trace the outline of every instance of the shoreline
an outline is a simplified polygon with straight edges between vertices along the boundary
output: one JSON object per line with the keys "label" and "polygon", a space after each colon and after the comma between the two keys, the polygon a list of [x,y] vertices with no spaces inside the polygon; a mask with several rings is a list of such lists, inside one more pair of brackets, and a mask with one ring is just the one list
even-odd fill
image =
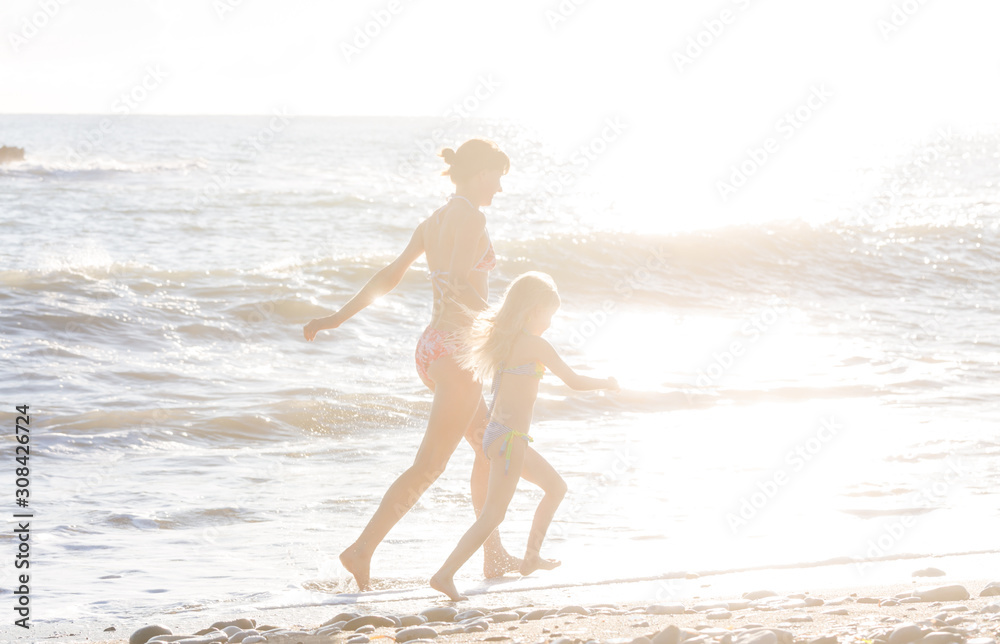
{"label": "shoreline", "polygon": [[[313,604],[261,607],[215,605],[201,609],[163,614],[153,619],[118,620],[114,623],[91,624],[80,620],[36,623],[27,638],[16,633],[14,641],[125,643],[141,627],[160,623],[176,634],[194,635],[220,623],[239,618],[254,620],[256,626],[278,627],[286,632],[272,631],[266,642],[333,642],[347,644],[350,637],[365,634],[369,641],[356,640],[350,644],[367,644],[381,640],[400,642],[395,627],[376,626],[367,634],[328,626],[352,616],[415,616],[430,609],[455,608],[458,615],[476,609],[484,614],[473,622],[485,623],[485,630],[454,632],[458,624],[444,619],[428,620],[436,641],[445,644],[490,641],[513,644],[541,644],[563,638],[558,644],[581,644],[589,641],[628,644],[646,635],[634,644],[750,644],[748,627],[780,630],[752,644],[821,644],[854,644],[912,644],[908,641],[890,640],[884,630],[914,621],[925,635],[943,629],[966,629],[965,637],[937,635],[919,644],[997,644],[1000,640],[1000,567],[977,558],[967,563],[980,569],[977,576],[952,575],[912,577],[912,572],[942,564],[933,560],[895,562],[908,567],[907,575],[890,570],[875,583],[836,585],[837,574],[817,574],[815,569],[757,571],[719,577],[693,575],[663,579],[590,585],[552,584],[546,587],[518,588],[529,579],[508,578],[483,583],[471,591],[469,600],[455,603],[425,586],[336,596]],[[968,592],[921,600],[901,598],[921,588],[962,587]],[[671,626],[681,629],[677,642],[655,637]],[[554,614],[520,621],[523,616],[545,609]],[[496,622],[490,617],[502,613]]]}

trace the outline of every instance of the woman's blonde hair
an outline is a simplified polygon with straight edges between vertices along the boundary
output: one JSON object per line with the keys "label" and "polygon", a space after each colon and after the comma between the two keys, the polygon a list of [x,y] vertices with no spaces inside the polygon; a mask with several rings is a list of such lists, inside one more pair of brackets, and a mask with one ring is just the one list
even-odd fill
{"label": "woman's blonde hair", "polygon": [[523,274],[514,279],[508,287],[500,303],[481,312],[465,330],[460,333],[459,342],[461,348],[456,355],[459,364],[474,374],[476,380],[482,382],[491,377],[510,356],[515,342],[530,317],[550,307],[559,307],[560,300],[555,283],[548,274],[531,271]]}

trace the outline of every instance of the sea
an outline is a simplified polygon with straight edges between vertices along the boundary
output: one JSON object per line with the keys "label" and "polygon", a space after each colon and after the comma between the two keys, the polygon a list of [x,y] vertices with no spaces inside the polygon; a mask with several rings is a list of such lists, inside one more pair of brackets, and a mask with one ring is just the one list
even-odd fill
{"label": "sea", "polygon": [[[136,623],[168,615],[437,597],[425,584],[474,518],[468,490],[473,450],[461,444],[445,472],[378,548],[371,567],[376,591],[362,595],[336,557],[361,531],[389,484],[412,462],[433,399],[414,371],[413,349],[430,316],[431,287],[420,259],[395,290],[337,329],[306,343],[301,326],[340,307],[405,246],[414,227],[447,200],[453,189],[435,152],[476,135],[496,140],[513,161],[502,190],[484,211],[500,264],[490,277],[492,303],[511,279],[528,269],[550,273],[564,302],[546,336],[577,372],[620,380],[621,392],[574,392],[550,374],[542,381],[532,429],[533,445],[564,476],[569,488],[542,552],[563,562],[558,570],[486,583],[480,553],[460,571],[458,587],[484,601],[491,593],[691,579],[749,570],[837,569],[837,580],[861,584],[882,579],[895,561],[944,556],[969,563],[1000,554],[1000,323],[1000,132],[945,132],[845,170],[858,179],[831,196],[825,217],[786,211],[746,224],[710,224],[689,211],[671,228],[669,186],[641,217],[615,200],[613,185],[590,181],[591,168],[523,123],[485,119],[454,124],[431,118],[311,118],[274,114],[241,117],[0,115],[0,143],[26,147],[26,160],[0,166],[0,378],[3,394],[3,503],[7,515],[0,541],[3,613],[15,605],[16,574],[30,573],[32,620],[43,625]],[[539,491],[523,481],[500,532],[511,553],[522,553]],[[19,543],[17,514],[30,513],[29,569],[16,568]],[[653,583],[647,601],[663,601],[663,585]],[[29,459],[16,463],[18,444],[30,448]]]}

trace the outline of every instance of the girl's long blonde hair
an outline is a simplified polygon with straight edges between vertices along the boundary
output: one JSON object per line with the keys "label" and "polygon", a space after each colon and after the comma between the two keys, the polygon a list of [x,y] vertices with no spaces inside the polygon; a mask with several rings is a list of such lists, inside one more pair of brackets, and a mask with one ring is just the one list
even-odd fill
{"label": "girl's long blonde hair", "polygon": [[477,381],[482,382],[491,377],[510,356],[515,342],[532,314],[540,312],[548,307],[559,307],[560,301],[555,283],[548,274],[532,271],[523,274],[514,279],[508,287],[500,303],[479,313],[468,328],[459,333],[459,351],[455,354],[459,364],[474,375]]}

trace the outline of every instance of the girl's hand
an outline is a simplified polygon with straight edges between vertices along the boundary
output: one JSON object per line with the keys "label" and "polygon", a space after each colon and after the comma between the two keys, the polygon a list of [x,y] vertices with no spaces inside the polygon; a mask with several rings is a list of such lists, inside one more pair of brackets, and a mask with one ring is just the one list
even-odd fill
{"label": "girl's hand", "polygon": [[620,387],[617,381],[614,377],[607,378],[608,384],[609,382],[607,389],[612,391],[619,392],[621,391]]}

